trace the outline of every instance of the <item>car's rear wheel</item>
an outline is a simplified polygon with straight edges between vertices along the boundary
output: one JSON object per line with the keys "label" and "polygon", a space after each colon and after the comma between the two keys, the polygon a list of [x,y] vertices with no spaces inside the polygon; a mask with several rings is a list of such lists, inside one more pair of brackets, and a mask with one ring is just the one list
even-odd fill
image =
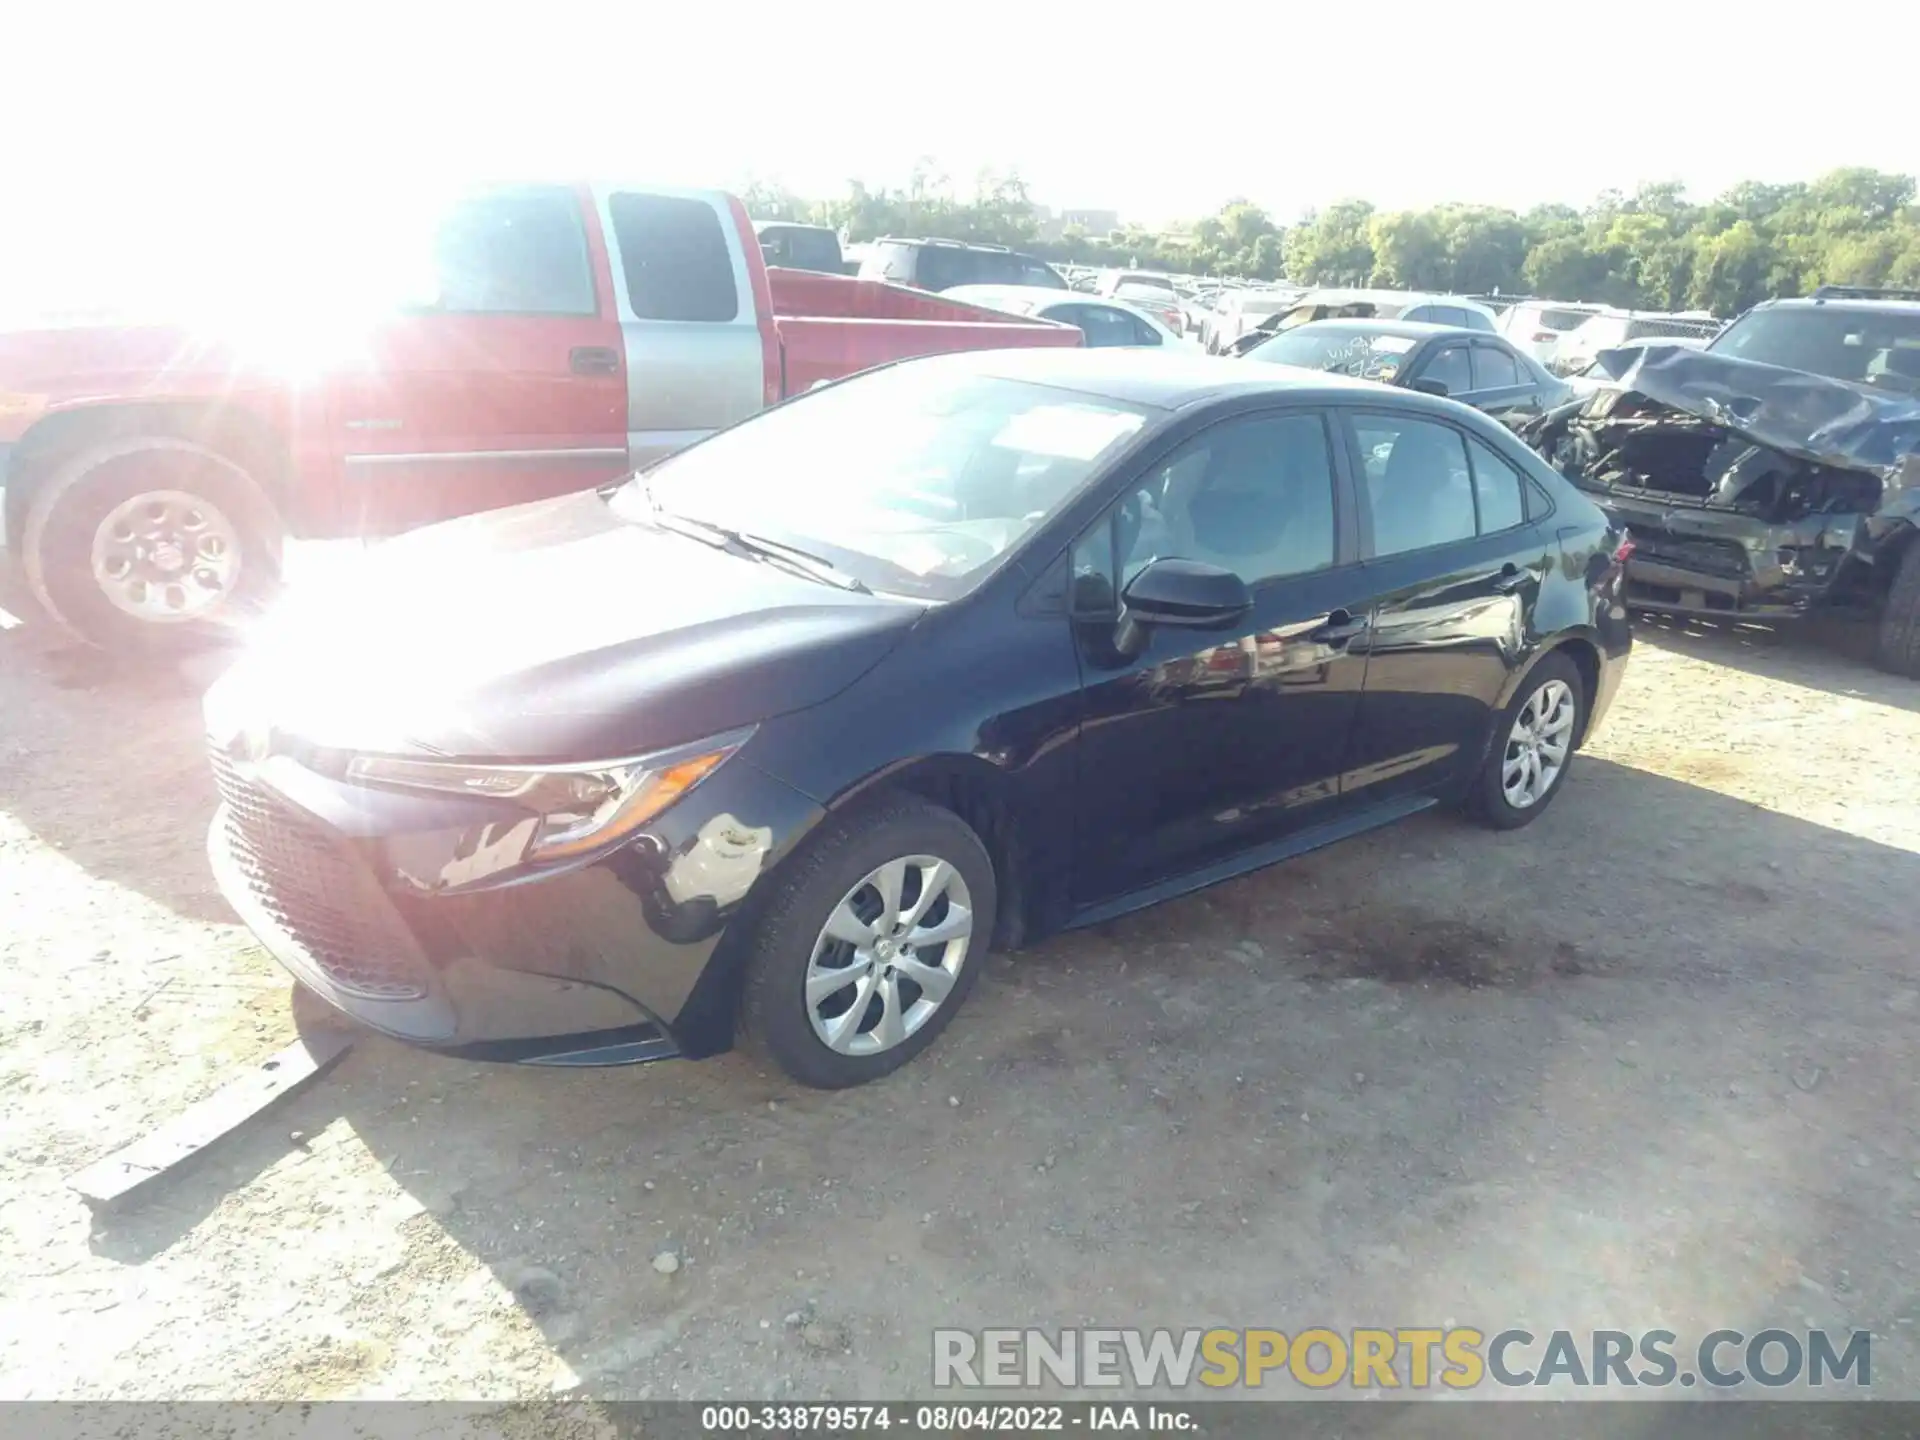
{"label": "car's rear wheel", "polygon": [[1876,652],[1877,664],[1893,674],[1920,679],[1920,537],[1913,537],[1907,542],[1880,616]]}
{"label": "car's rear wheel", "polygon": [[741,1010],[745,1040],[795,1080],[818,1088],[842,1088],[872,1080],[899,1068],[929,1046],[958,1010],[977,979],[996,917],[997,891],[991,860],[976,834],[954,813],[918,800],[900,799],[833,820],[789,863],[755,929],[745,974]]}
{"label": "car's rear wheel", "polygon": [[22,535],[23,569],[36,598],[52,617],[82,639],[101,647],[138,652],[170,650],[231,636],[235,623],[262,608],[279,585],[278,521],[252,476],[232,460],[196,442],[168,435],[115,439],[73,455],[55,469],[30,504]]}
{"label": "car's rear wheel", "polygon": [[1473,812],[1497,829],[1517,829],[1532,822],[1547,807],[1563,785],[1582,726],[1586,702],[1583,680],[1577,667],[1566,656],[1552,652],[1535,666],[1502,716],[1484,768],[1470,797]]}

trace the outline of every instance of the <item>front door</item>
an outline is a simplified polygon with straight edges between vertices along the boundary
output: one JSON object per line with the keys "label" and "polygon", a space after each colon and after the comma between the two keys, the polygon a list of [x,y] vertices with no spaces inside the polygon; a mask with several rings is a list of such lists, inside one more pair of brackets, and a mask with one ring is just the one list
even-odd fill
{"label": "front door", "polygon": [[1464,781],[1483,753],[1493,715],[1508,678],[1525,656],[1532,609],[1556,546],[1525,513],[1527,487],[1519,473],[1480,439],[1430,414],[1366,410],[1348,416],[1367,558],[1360,567],[1376,600],[1372,628],[1363,642],[1369,656],[1366,687],[1342,791],[1361,803],[1411,793],[1437,793]]}
{"label": "front door", "polygon": [[335,372],[330,407],[343,465],[345,529],[377,534],[444,517],[593,486],[626,469],[626,381],[612,298],[595,281],[581,194],[565,186],[531,186],[477,193],[446,207],[423,238],[418,303],[373,324],[358,362]]}
{"label": "front door", "polygon": [[[1079,819],[1074,898],[1091,904],[1196,870],[1319,819],[1339,804],[1338,781],[1363,685],[1366,661],[1347,649],[1368,618],[1370,581],[1354,563],[1357,539],[1341,456],[1329,418],[1316,410],[1247,413],[1212,425],[1154,465],[1075,546],[1073,598],[1085,703],[1078,773]],[[1252,611],[1226,631],[1149,628],[1136,654],[1116,650],[1117,594],[1148,562],[1169,556],[1201,561],[1235,571],[1251,588]]]}

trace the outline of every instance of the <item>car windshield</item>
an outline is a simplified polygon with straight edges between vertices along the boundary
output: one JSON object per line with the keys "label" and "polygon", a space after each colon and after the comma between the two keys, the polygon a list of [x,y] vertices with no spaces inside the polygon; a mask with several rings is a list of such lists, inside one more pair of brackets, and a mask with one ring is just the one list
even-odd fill
{"label": "car windshield", "polygon": [[715,435],[622,486],[610,502],[621,517],[645,524],[658,511],[763,537],[817,556],[876,590],[940,600],[956,599],[984,579],[1003,557],[1074,495],[1103,458],[1144,427],[1148,411],[1047,386],[980,375],[935,362],[910,362],[821,389]]}
{"label": "car windshield", "polygon": [[1822,375],[1830,378],[1920,394],[1920,310],[1896,312],[1802,307],[1786,307],[1752,311],[1734,323],[1707,347],[1714,353]]}
{"label": "car windshield", "polygon": [[1244,358],[1388,381],[1396,375],[1418,342],[1408,336],[1308,324],[1281,334],[1253,348]]}

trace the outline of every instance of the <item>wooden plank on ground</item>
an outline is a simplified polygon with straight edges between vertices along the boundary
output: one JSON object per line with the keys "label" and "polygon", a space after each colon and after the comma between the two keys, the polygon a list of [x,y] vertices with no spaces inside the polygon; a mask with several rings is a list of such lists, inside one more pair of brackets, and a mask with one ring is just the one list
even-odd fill
{"label": "wooden plank on ground", "polygon": [[199,1155],[216,1141],[324,1074],[352,1046],[354,1034],[348,1029],[316,1028],[313,1032],[235,1078],[210,1095],[140,1139],[74,1174],[67,1183],[93,1206],[101,1208],[118,1205],[144,1187]]}

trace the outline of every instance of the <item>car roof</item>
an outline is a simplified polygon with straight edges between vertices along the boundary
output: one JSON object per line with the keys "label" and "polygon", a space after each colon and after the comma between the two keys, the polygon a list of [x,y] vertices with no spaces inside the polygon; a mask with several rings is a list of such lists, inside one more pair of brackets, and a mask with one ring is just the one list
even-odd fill
{"label": "car roof", "polygon": [[1001,283],[981,283],[950,287],[941,293],[944,297],[991,307],[996,299],[1028,302],[1036,306],[1069,305],[1096,305],[1108,307],[1151,321],[1152,317],[1140,308],[1119,297],[1082,291],[1063,290],[1056,286]]}
{"label": "car roof", "polygon": [[1805,296],[1801,297],[1782,297],[1761,302],[1756,308],[1836,309],[1859,312],[1892,312],[1907,313],[1920,309],[1920,300],[1891,297],[1837,296]]}
{"label": "car roof", "polygon": [[961,352],[924,358],[904,363],[944,367],[956,372],[1047,385],[1127,404],[1170,410],[1217,399],[1264,393],[1284,394],[1310,401],[1360,397],[1375,402],[1388,392],[1372,381],[1279,365],[1249,365],[1241,360],[1192,354],[1167,354],[1163,348],[1043,348]]}
{"label": "car roof", "polygon": [[1487,332],[1464,326],[1421,321],[1359,317],[1333,317],[1302,324],[1280,332],[1280,336],[1310,331],[1322,333],[1333,332],[1379,334],[1418,339],[1447,336],[1487,339],[1499,338]]}

